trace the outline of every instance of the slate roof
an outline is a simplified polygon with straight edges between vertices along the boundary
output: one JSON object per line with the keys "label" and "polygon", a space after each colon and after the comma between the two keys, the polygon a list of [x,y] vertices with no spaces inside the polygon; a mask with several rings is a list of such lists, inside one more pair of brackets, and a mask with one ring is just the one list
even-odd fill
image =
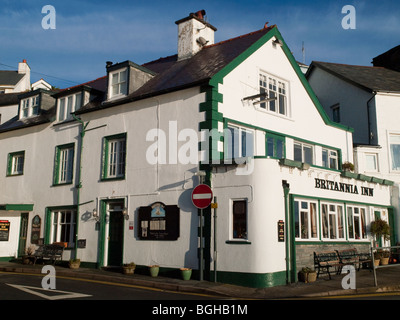
{"label": "slate roof", "polygon": [[313,61],[306,75],[308,77],[311,73],[314,67],[318,67],[342,79],[351,83],[368,91],[387,92],[400,92],[400,72],[395,71],[382,67],[362,66],[333,63]]}
{"label": "slate roof", "polygon": [[20,74],[16,71],[1,70],[0,73],[0,85],[8,85],[15,86],[24,76],[24,74]]}
{"label": "slate roof", "polygon": [[113,106],[121,103],[143,99],[152,96],[208,83],[211,78],[263,36],[269,32],[275,26],[270,26],[254,32],[210,45],[204,47],[196,54],[188,59],[178,61],[178,56],[174,55],[143,64],[143,66],[152,71],[158,74],[147,82],[140,88],[134,92],[123,98],[115,101],[104,101],[103,103],[89,104],[84,106],[75,113],[79,114]]}
{"label": "slate roof", "polygon": [[18,97],[21,93],[19,92],[17,93],[6,93],[0,94],[0,106],[5,106],[16,105],[19,103],[19,99]]}

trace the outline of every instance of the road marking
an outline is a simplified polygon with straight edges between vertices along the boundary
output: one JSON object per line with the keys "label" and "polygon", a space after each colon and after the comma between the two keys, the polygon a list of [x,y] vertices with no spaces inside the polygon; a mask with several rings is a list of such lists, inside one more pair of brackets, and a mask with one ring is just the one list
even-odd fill
{"label": "road marking", "polygon": [[[5,284],[7,285],[23,291],[49,300],[58,300],[62,299],[79,298],[88,297],[92,295],[77,293],[50,289],[52,290],[35,287],[11,284]],[[48,294],[42,293],[39,291],[43,291],[47,293]],[[60,293],[56,295],[53,294],[56,293]]]}

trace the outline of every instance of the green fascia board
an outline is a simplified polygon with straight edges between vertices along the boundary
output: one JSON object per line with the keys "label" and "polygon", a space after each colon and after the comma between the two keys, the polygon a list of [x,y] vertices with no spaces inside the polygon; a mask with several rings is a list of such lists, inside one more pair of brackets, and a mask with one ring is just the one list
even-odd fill
{"label": "green fascia board", "polygon": [[0,210],[11,211],[33,211],[33,204],[1,204],[0,206]]}
{"label": "green fascia board", "polygon": [[226,76],[251,55],[260,48],[273,37],[275,37],[283,42],[282,48],[285,54],[296,73],[309,96],[313,102],[325,124],[349,132],[354,132],[353,128],[334,122],[329,118],[314,92],[297,63],[289,48],[285,42],[277,27],[275,25],[271,30],[254,43],[251,46],[223,68],[212,77],[209,82],[210,86],[218,89],[218,84],[223,84],[224,77]]}

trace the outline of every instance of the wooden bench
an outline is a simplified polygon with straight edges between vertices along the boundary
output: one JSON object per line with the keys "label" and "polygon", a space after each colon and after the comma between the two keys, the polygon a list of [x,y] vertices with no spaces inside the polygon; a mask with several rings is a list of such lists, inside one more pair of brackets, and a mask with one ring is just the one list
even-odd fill
{"label": "wooden bench", "polygon": [[36,264],[36,261],[40,259],[44,262],[46,260],[53,261],[53,265],[55,265],[56,260],[60,260],[61,261],[64,248],[64,247],[57,244],[48,244],[46,245],[42,245],[35,251],[34,256],[34,264]]}
{"label": "wooden bench", "polygon": [[331,279],[330,268],[336,268],[336,273],[338,274],[340,272],[343,265],[340,261],[337,251],[325,251],[323,252],[314,252],[314,266],[317,271],[317,278],[319,277],[320,273],[326,271],[329,277],[329,279]]}
{"label": "wooden bench", "polygon": [[357,249],[353,248],[348,248],[350,249],[337,250],[340,262],[343,265],[351,265],[358,266],[358,271],[360,268],[360,259],[358,254]]}

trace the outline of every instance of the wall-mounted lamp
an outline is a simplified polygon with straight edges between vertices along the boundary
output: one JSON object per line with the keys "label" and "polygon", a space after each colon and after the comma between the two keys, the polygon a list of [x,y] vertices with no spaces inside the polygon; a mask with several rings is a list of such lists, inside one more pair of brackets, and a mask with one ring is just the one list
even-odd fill
{"label": "wall-mounted lamp", "polygon": [[253,105],[257,105],[263,103],[273,101],[278,99],[275,97],[272,98],[269,98],[260,100],[253,103]]}
{"label": "wall-mounted lamp", "polygon": [[129,218],[129,215],[128,210],[125,206],[122,210],[122,213],[126,220],[130,219]]}
{"label": "wall-mounted lamp", "polygon": [[92,215],[98,223],[100,219],[100,218],[96,208],[94,210],[93,208]]}

